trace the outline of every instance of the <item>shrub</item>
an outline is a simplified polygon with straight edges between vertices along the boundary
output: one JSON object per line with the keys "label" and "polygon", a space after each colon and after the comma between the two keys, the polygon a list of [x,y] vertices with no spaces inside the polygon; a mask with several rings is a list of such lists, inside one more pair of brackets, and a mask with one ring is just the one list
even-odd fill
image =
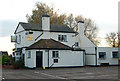
{"label": "shrub", "polygon": [[2,65],[5,65],[5,56],[7,55],[2,55]]}
{"label": "shrub", "polygon": [[21,59],[17,61],[14,63],[14,69],[17,69],[24,68],[24,61]]}
{"label": "shrub", "polygon": [[11,57],[6,55],[2,55],[2,65],[10,65],[14,64],[14,58]]}

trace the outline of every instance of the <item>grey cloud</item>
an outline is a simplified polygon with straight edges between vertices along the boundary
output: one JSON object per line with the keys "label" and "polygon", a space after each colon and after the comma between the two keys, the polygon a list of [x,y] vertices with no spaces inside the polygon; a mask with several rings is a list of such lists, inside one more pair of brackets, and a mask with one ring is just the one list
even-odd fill
{"label": "grey cloud", "polygon": [[17,27],[18,21],[10,20],[1,20],[0,23],[0,37],[9,36],[13,34],[14,34],[15,28]]}

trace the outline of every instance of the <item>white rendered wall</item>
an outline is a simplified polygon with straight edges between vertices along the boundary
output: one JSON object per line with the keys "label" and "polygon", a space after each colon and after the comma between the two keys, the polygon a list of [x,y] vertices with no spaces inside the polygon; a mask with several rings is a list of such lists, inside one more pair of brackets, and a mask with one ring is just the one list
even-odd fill
{"label": "white rendered wall", "polygon": [[88,65],[96,65],[96,56],[94,55],[85,55],[85,60],[86,58],[85,64]]}
{"label": "white rendered wall", "polygon": [[[64,50],[56,50],[59,51],[59,58],[53,58],[52,55],[52,51],[54,50],[49,50],[49,67],[53,64],[53,59],[58,59],[58,63],[54,63],[55,64],[51,67],[63,67],[78,66],[84,66],[83,61],[83,51],[78,51]],[[36,51],[43,51],[43,67],[48,67],[48,52],[45,52],[45,50],[31,50],[31,54],[32,52],[31,57],[32,58],[27,58],[27,54],[25,54],[26,61],[25,62],[25,66],[31,68],[37,67],[36,66]],[[56,51],[55,49],[54,51]]]}
{"label": "white rendered wall", "polygon": [[16,30],[16,33],[20,32],[24,30],[22,26],[21,25],[20,23],[18,26],[17,32]]}
{"label": "white rendered wall", "polygon": [[84,23],[80,23],[79,21],[78,26],[78,33],[79,33],[77,37],[78,38],[80,42],[80,46],[81,48],[88,47],[97,47],[93,44],[94,43],[90,41],[84,34]]}
{"label": "white rendered wall", "polygon": [[[98,53],[97,54],[98,65],[100,65],[102,63],[109,63],[111,65],[118,65],[118,58],[113,58],[112,55],[113,50],[114,51],[118,51],[118,48],[112,47],[98,47],[97,50]],[[106,52],[106,58],[104,59],[99,59],[99,52]]]}
{"label": "white rendered wall", "polygon": [[50,29],[50,17],[42,17],[42,30],[46,30],[49,31]]}
{"label": "white rendered wall", "polygon": [[[35,51],[31,51],[31,58],[27,58],[28,51],[26,51],[25,58],[26,58],[25,65],[27,67],[32,68],[36,67],[36,52]],[[29,49],[29,51],[30,51],[30,50]]]}
{"label": "white rendered wall", "polygon": [[52,55],[52,51],[54,50],[50,50],[50,62],[49,60],[51,66],[53,64],[53,59],[58,59],[58,63],[54,63],[55,64],[51,67],[62,67],[75,66],[83,66],[84,65],[83,62],[83,51],[78,51],[64,50],[60,50],[59,53],[59,58],[53,58]]}
{"label": "white rendered wall", "polygon": [[85,64],[88,65],[95,65],[96,63],[95,56],[96,58],[95,53],[95,47],[97,47],[93,44],[94,43],[90,41],[84,34],[84,23],[80,23],[79,21],[78,26],[78,32],[79,34],[75,37],[79,40],[80,44],[80,48],[85,49],[86,54],[85,57]]}
{"label": "white rendered wall", "polygon": [[[24,31],[22,32],[17,34],[16,36],[22,35],[21,36],[21,43],[19,44],[16,43],[15,46],[18,48],[23,47],[27,47],[40,40],[41,39],[50,39],[51,38],[62,43],[71,47],[73,47],[71,46],[75,44],[75,42],[79,42],[79,40],[72,36],[76,34],[72,33],[66,33],[52,32],[44,32],[43,35],[41,35],[35,42],[35,39],[43,32],[41,31],[33,31],[33,34],[28,35],[31,36],[33,36],[33,40],[31,41],[32,40],[27,40],[27,35],[24,34],[29,31]],[[67,42],[63,42],[58,40],[58,35],[67,35]]]}

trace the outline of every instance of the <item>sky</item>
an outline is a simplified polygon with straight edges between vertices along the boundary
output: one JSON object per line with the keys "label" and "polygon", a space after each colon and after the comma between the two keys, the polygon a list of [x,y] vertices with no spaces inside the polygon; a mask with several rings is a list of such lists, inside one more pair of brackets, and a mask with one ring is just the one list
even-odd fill
{"label": "sky", "polygon": [[59,9],[59,13],[66,13],[67,15],[71,13],[72,13],[75,15],[73,16],[82,15],[87,18],[91,18],[95,23],[98,27],[99,30],[98,35],[102,40],[101,44],[103,44],[100,46],[105,46],[105,40],[104,38],[107,33],[112,32],[117,32],[118,30],[118,4],[119,0],[0,0],[0,51],[8,51],[10,55],[12,52],[13,47],[14,49],[14,43],[11,43],[10,40],[10,36],[13,35],[14,35],[15,28],[16,28],[19,22],[27,22],[26,15],[27,14],[31,14],[33,9],[35,9],[35,6],[36,2],[41,2],[45,3],[49,6],[53,6],[55,9],[55,10]]}

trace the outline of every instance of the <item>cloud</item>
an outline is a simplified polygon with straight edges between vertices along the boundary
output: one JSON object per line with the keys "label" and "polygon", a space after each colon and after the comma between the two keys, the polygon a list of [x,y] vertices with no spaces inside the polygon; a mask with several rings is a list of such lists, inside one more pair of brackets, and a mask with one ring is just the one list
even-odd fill
{"label": "cloud", "polygon": [[10,35],[14,34],[15,28],[17,27],[18,21],[10,20],[1,20],[0,23],[0,37],[10,36]]}

